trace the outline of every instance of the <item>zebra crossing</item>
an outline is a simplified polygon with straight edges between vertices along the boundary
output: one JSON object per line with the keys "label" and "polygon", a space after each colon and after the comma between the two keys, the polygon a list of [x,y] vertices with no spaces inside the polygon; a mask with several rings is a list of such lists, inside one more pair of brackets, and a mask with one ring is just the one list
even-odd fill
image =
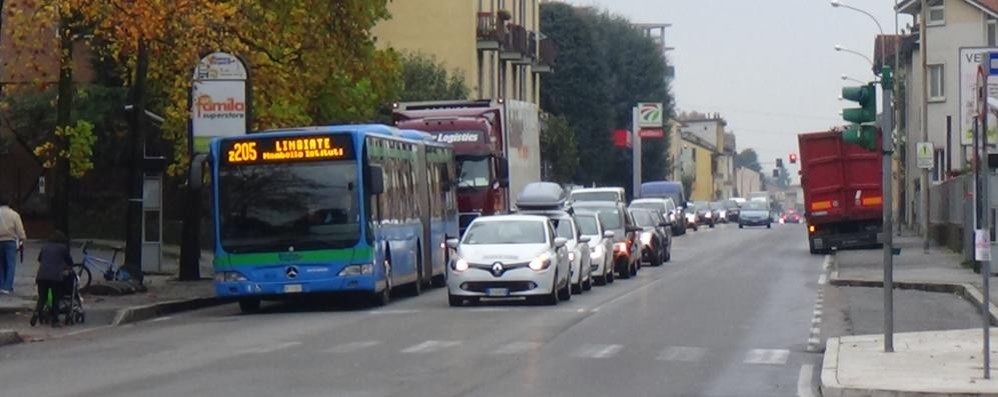
{"label": "zebra crossing", "polygon": [[[575,359],[610,359],[626,355],[648,355],[653,361],[691,364],[719,358],[729,360],[732,355],[739,357],[740,362],[747,365],[757,365],[780,366],[786,365],[791,355],[791,351],[786,349],[753,349],[733,352],[725,349],[711,349],[706,347],[688,346],[663,346],[653,355],[649,354],[648,346],[630,347],[620,344],[594,344],[582,344],[567,354]],[[443,353],[467,346],[462,340],[427,340],[415,344],[390,347],[399,354],[412,355]],[[375,349],[389,349],[390,344],[383,341],[365,340],[344,343],[320,350],[324,353],[341,355],[366,352]],[[544,346],[542,342],[518,341],[505,344],[490,349],[484,354],[499,356],[511,356],[530,353],[538,351]],[[282,344],[278,348],[286,348],[297,346],[297,344]],[[269,352],[276,349],[263,349]]]}

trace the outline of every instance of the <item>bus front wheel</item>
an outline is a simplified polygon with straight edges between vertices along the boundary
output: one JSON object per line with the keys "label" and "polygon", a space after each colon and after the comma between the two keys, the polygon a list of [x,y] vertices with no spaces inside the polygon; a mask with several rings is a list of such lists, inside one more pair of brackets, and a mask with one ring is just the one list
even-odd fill
{"label": "bus front wheel", "polygon": [[261,306],[261,300],[258,298],[243,298],[238,301],[239,307],[242,313],[247,314],[255,313],[259,311]]}

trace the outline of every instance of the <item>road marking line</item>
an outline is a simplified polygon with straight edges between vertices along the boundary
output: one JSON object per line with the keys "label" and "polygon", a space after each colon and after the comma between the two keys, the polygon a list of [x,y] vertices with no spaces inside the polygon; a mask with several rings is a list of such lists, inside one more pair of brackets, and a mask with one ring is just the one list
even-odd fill
{"label": "road marking line", "polygon": [[820,334],[820,328],[818,327],[812,327],[810,331],[812,335],[819,334]]}
{"label": "road marking line", "polygon": [[743,363],[750,364],[779,365],[785,364],[789,355],[789,351],[784,349],[755,349],[750,351]]}
{"label": "road marking line", "polygon": [[597,345],[586,345],[575,354],[576,357],[597,358],[608,358],[613,356],[621,350],[623,346],[615,344],[603,345],[595,344]]}
{"label": "road marking line", "polygon": [[815,395],[812,387],[813,365],[809,364],[801,365],[797,386],[797,393],[798,397],[814,397]]}
{"label": "road marking line", "polygon": [[512,310],[508,308],[492,308],[487,307],[483,308],[472,308],[461,311],[474,312],[507,312]]}
{"label": "road marking line", "polygon": [[543,345],[539,342],[514,342],[500,347],[492,352],[492,354],[504,355],[525,353],[526,352],[538,349]]}
{"label": "road marking line", "polygon": [[332,347],[323,351],[325,353],[335,353],[339,354],[352,352],[371,347],[375,346],[380,344],[382,342],[376,341],[362,341],[358,342],[353,342],[347,343]]}
{"label": "road marking line", "polygon": [[301,342],[285,342],[267,346],[262,346],[245,350],[240,353],[247,354],[259,354],[270,353],[275,351],[284,349],[303,344]]}
{"label": "road marking line", "polygon": [[827,280],[827,274],[823,273],[819,276],[818,283],[819,285],[823,285],[826,284]]}
{"label": "road marking line", "polygon": [[65,334],[62,336],[73,336],[94,331],[101,330],[108,328],[112,328],[111,327],[110,325],[103,325],[105,326],[101,326],[92,328],[87,328],[74,331]]}
{"label": "road marking line", "polygon": [[664,361],[678,361],[689,362],[698,361],[703,358],[706,352],[706,349],[697,347],[674,346],[664,349],[655,360]]}
{"label": "road marking line", "polygon": [[820,316],[818,317],[814,317],[812,320],[812,324],[814,324],[814,328],[812,329],[817,329],[817,325],[819,325],[822,321],[821,317]]}
{"label": "road marking line", "polygon": [[820,344],[820,338],[816,336],[815,336],[808,338],[808,343],[811,345],[816,345]]}
{"label": "road marking line", "polygon": [[437,351],[442,349],[456,346],[461,344],[461,341],[441,341],[429,340],[402,350],[401,353],[428,353]]}
{"label": "road marking line", "polygon": [[386,310],[373,310],[367,313],[372,314],[408,314],[419,313],[421,310],[409,309],[390,309]]}
{"label": "road marking line", "polygon": [[166,317],[161,317],[150,320],[150,322],[160,322],[170,320],[174,318],[171,316],[164,316]]}

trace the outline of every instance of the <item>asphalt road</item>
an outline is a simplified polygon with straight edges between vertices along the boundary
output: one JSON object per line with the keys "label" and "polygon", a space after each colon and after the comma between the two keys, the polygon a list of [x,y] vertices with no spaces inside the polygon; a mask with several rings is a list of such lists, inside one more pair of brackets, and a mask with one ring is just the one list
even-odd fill
{"label": "asphalt road", "polygon": [[445,290],[435,289],[415,298],[404,298],[378,309],[277,304],[266,307],[262,314],[240,315],[234,304],[117,328],[103,328],[55,340],[0,349],[0,394],[7,396],[495,396],[777,396],[810,395],[821,355],[807,351],[823,258],[808,254],[802,225],[775,225],[771,230],[724,225],[712,230],[704,228],[676,239],[672,262],[659,268],[644,267],[636,278],[593,289],[555,307],[506,305],[448,308]]}

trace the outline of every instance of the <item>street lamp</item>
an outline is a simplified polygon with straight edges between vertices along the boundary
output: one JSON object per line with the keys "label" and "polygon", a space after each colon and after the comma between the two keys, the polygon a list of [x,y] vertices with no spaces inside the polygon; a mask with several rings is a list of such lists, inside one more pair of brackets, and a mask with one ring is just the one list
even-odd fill
{"label": "street lamp", "polygon": [[850,53],[861,57],[865,59],[871,66],[872,67],[874,66],[874,62],[867,56],[859,52],[843,47],[840,45],[836,44],[833,48],[837,51]]}
{"label": "street lamp", "polygon": [[[830,4],[834,9],[839,7],[849,9],[863,14],[870,18],[876,25],[879,31],[881,36],[885,36],[882,26],[877,19],[877,18],[870,13],[866,11],[846,4],[842,4],[839,0],[831,0]],[[883,46],[881,46],[881,58],[882,62],[884,60],[883,53]],[[874,71],[875,74],[879,72]],[[873,63],[871,60],[871,66]]]}
{"label": "street lamp", "polygon": [[[864,85],[868,82],[864,82],[858,79],[852,78],[844,74],[843,73],[840,77],[840,78],[845,81],[851,81],[856,82]],[[839,99],[842,100],[842,98],[840,95]]]}

